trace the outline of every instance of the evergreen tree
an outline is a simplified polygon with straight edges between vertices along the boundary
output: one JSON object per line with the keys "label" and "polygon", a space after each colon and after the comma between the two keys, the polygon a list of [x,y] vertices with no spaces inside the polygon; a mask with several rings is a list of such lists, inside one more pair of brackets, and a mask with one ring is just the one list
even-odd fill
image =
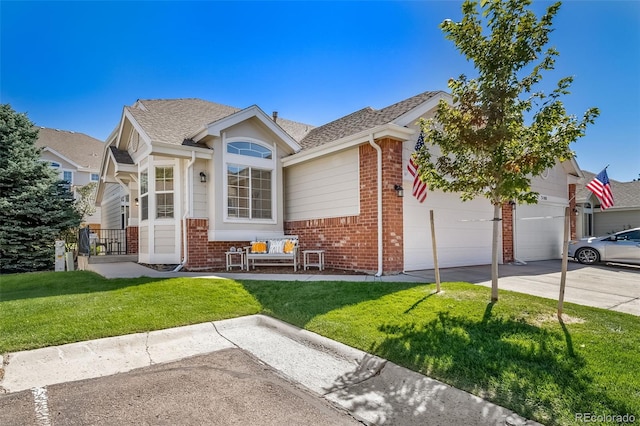
{"label": "evergreen tree", "polygon": [[1,104],[0,109],[0,272],[5,273],[32,271],[52,269],[54,262],[54,241],[66,230],[79,225],[81,218],[74,206],[73,196],[64,181],[60,180],[56,172],[45,162],[40,160],[40,150],[35,144],[39,132],[25,114],[17,113],[7,104]]}

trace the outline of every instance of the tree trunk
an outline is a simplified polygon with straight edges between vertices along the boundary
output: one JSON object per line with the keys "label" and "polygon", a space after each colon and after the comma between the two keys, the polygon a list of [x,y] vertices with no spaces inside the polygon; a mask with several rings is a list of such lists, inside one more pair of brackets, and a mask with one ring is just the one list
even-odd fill
{"label": "tree trunk", "polygon": [[493,235],[492,244],[492,264],[491,269],[492,283],[491,302],[498,302],[498,247],[500,226],[501,208],[501,204],[494,204]]}

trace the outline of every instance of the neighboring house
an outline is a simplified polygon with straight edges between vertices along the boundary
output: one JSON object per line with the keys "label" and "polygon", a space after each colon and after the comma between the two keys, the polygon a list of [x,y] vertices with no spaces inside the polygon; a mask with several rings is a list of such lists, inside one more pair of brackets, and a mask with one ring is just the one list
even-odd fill
{"label": "neighboring house", "polygon": [[583,170],[584,180],[578,185],[576,198],[577,202],[577,237],[601,236],[636,227],[640,227],[640,181],[622,182],[610,179],[611,188],[614,199],[614,206],[603,211],[600,207],[600,201],[586,186],[597,174]]}
{"label": "neighboring house", "polygon": [[[197,99],[141,100],[124,108],[120,122],[107,141],[97,198],[101,206],[103,227],[124,223],[128,237],[129,252],[138,252],[140,263],[182,263],[189,269],[224,267],[226,250],[247,244],[256,238],[286,234],[299,235],[301,249],[324,249],[328,267],[376,273],[395,273],[433,267],[429,210],[434,209],[440,267],[490,263],[493,208],[485,198],[462,203],[457,195],[431,191],[423,204],[411,196],[411,177],[406,168],[419,132],[417,121],[422,117],[432,117],[439,99],[452,100],[446,92],[426,92],[379,110],[367,107],[318,128],[268,115],[256,105],[241,110]],[[541,193],[539,204],[531,206],[503,206],[502,262],[560,258],[564,208],[571,200],[581,173],[574,160],[555,166],[533,181],[533,189]],[[119,200],[129,200],[133,207],[124,218]],[[398,185],[404,187],[404,198],[395,190]]]}
{"label": "neighboring house", "polygon": [[[58,171],[60,178],[68,182],[72,191],[76,194],[77,189],[92,182],[98,183],[101,160],[105,144],[101,141],[85,134],[69,131],[38,127],[38,139],[35,145],[42,148],[41,159],[49,163],[51,167]],[[101,220],[100,210],[98,207],[93,214],[83,219],[83,223],[94,228],[99,228]]]}

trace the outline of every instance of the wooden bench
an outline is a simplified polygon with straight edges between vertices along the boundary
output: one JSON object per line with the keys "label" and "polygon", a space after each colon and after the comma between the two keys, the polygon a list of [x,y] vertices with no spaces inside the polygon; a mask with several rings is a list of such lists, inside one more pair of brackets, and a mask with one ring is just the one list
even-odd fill
{"label": "wooden bench", "polygon": [[[298,247],[298,235],[286,235],[281,237],[271,237],[257,238],[253,241],[251,246],[244,246],[247,271],[251,265],[254,270],[256,265],[263,266],[293,266],[295,272],[297,270],[299,262]],[[257,243],[265,243],[263,247]]]}

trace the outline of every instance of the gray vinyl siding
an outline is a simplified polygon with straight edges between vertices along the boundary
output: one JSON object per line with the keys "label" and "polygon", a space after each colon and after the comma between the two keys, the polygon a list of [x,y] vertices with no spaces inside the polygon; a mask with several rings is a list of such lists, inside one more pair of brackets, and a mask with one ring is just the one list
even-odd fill
{"label": "gray vinyl siding", "polygon": [[122,229],[122,222],[121,197],[124,196],[124,191],[119,184],[106,184],[106,187],[101,206],[101,228],[106,229]]}
{"label": "gray vinyl siding", "polygon": [[154,232],[154,253],[161,254],[171,254],[176,252],[175,229],[175,225],[155,225]]}
{"label": "gray vinyl siding", "polygon": [[285,220],[290,221],[355,215],[359,214],[359,156],[358,147],[349,150],[285,168],[285,189],[286,195]]}
{"label": "gray vinyl siding", "polygon": [[148,226],[144,225],[139,227],[139,252],[148,254],[149,252],[149,230]]}
{"label": "gray vinyl siding", "polygon": [[208,180],[211,180],[211,175],[207,170],[207,162],[203,160],[199,160],[194,164],[193,171],[193,209],[191,217],[200,218],[204,218],[208,217],[207,193],[208,185],[209,184],[200,182],[200,172],[206,172]]}
{"label": "gray vinyl siding", "polygon": [[543,196],[549,196],[567,199],[568,197],[568,186],[567,173],[562,166],[558,163],[546,173],[542,176],[534,177],[531,182],[532,190],[537,192]]}
{"label": "gray vinyl siding", "polygon": [[594,232],[595,236],[607,235],[616,232],[631,228],[640,227],[640,210],[617,211],[613,210],[607,210],[603,212],[596,212],[594,215]]}

